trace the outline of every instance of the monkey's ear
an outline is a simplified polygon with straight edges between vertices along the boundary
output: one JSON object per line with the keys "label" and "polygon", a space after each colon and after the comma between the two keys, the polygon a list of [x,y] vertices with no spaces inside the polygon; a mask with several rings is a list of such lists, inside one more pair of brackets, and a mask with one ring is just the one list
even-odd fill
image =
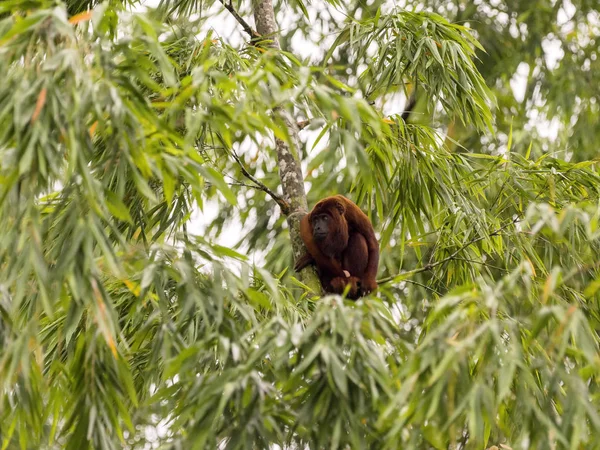
{"label": "monkey's ear", "polygon": [[344,215],[346,210],[345,206],[340,202],[336,202],[335,205],[336,209],[338,210],[341,215]]}

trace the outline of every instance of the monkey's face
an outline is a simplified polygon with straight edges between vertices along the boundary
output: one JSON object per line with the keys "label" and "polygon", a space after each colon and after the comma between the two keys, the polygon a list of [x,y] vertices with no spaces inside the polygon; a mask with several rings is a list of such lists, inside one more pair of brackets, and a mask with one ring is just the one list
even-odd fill
{"label": "monkey's face", "polygon": [[330,232],[331,222],[331,217],[327,214],[320,214],[312,217],[313,237],[314,241],[323,241],[327,237]]}

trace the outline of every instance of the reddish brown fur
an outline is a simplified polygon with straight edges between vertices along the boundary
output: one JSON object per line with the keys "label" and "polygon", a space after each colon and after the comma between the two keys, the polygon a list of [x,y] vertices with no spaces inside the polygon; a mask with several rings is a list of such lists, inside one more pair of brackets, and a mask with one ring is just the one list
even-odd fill
{"label": "reddish brown fur", "polygon": [[[379,246],[371,222],[358,206],[344,196],[336,195],[324,199],[317,203],[311,212],[302,219],[299,231],[309,253],[299,259],[296,264],[295,269],[300,270],[313,262],[317,267],[324,290],[328,292],[342,294],[347,285],[350,285],[348,298],[357,298],[372,291],[377,288],[376,278],[379,258]],[[329,233],[324,240],[317,242],[313,236],[312,218],[322,214],[329,214]],[[345,272],[349,273],[349,278]]]}

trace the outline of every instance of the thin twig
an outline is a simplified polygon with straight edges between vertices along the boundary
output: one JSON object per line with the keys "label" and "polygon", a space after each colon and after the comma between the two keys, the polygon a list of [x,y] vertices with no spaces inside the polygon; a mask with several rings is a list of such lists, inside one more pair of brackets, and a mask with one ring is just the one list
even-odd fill
{"label": "thin twig", "polygon": [[280,207],[285,215],[288,215],[290,212],[290,205],[282,198],[253,176],[254,175],[250,174],[240,159],[232,148],[231,153],[233,157],[238,164],[244,176],[250,180],[254,183],[256,188],[266,193],[273,198]]}
{"label": "thin twig", "polygon": [[495,236],[499,234],[508,227],[516,223],[519,219],[519,217],[515,217],[514,219],[496,230],[485,236],[481,236],[466,243],[446,258],[433,263],[429,263],[422,267],[396,275],[377,280],[378,284],[384,284],[395,280],[400,281],[406,281],[402,278],[407,277],[430,270],[438,266],[455,259],[456,256],[466,248],[489,237]]}
{"label": "thin twig", "polygon": [[440,296],[442,295],[442,294],[433,288],[424,284],[414,280],[407,279],[402,281],[404,281],[404,282],[416,285],[426,289]]}
{"label": "thin twig", "polygon": [[237,181],[228,183],[226,183],[230,186],[244,187],[248,188],[261,190],[258,186],[241,182]]}
{"label": "thin twig", "polygon": [[219,0],[220,2],[232,15],[243,28],[246,33],[250,35],[251,39],[255,39],[261,36],[254,30],[252,28],[239,14],[234,8],[231,0],[229,2],[225,2],[225,0]]}
{"label": "thin twig", "polygon": [[509,269],[494,265],[487,263],[483,261],[478,261],[473,259],[463,258],[454,258],[454,260],[467,262],[475,264],[479,264],[489,268],[506,272],[507,272],[511,271]]}

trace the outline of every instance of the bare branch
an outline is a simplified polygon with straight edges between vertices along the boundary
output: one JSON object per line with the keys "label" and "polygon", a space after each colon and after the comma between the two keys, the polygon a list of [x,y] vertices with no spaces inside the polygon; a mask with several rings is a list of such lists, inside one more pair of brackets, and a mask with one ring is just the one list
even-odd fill
{"label": "bare branch", "polygon": [[255,185],[254,187],[264,192],[274,199],[280,207],[285,215],[288,215],[290,211],[290,205],[282,198],[253,176],[254,175],[250,174],[240,159],[232,148],[231,153],[238,164],[244,176],[253,182]]}
{"label": "bare branch", "polygon": [[422,267],[396,275],[383,278],[378,280],[378,284],[385,284],[394,281],[407,281],[403,279],[410,276],[430,270],[440,265],[456,259],[456,256],[466,248],[489,237],[492,237],[498,235],[508,227],[516,223],[519,219],[518,215],[511,221],[496,230],[485,236],[481,236],[466,243],[446,258],[433,263],[429,263]]}
{"label": "bare branch", "polygon": [[224,0],[219,0],[220,2],[232,15],[243,28],[246,33],[250,35],[251,39],[255,39],[261,36],[255,31],[252,28],[239,14],[234,8],[231,0],[227,2]]}

